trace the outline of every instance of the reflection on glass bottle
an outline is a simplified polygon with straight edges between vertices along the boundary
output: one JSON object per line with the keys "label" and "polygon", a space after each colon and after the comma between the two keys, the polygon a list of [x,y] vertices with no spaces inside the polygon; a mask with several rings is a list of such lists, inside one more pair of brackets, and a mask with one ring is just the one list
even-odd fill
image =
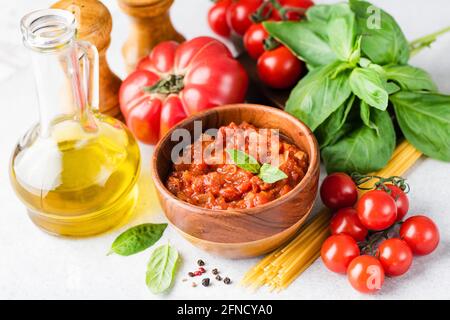
{"label": "reflection on glass bottle", "polygon": [[96,234],[108,230],[121,222],[134,207],[137,199],[137,180],[140,168],[140,157],[138,145],[129,130],[119,120],[98,113],[98,54],[96,48],[88,43],[75,40],[75,18],[69,11],[50,9],[32,12],[24,17],[21,24],[24,42],[31,52],[38,94],[40,114],[40,121],[26,133],[16,146],[11,160],[10,173],[12,184],[17,194],[27,207],[30,217],[38,226],[51,233],[72,236],[84,236]]}

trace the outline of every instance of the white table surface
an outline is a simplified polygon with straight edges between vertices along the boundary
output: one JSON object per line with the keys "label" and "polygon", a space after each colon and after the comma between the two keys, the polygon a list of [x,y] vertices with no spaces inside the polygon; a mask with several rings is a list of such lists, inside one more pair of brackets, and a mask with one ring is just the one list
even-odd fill
{"label": "white table surface", "polygon": [[[55,237],[46,234],[33,225],[25,213],[25,208],[15,196],[9,182],[8,171],[9,158],[15,142],[37,119],[37,109],[32,72],[26,50],[22,47],[18,21],[27,11],[48,6],[53,1],[43,0],[18,0],[14,1],[3,1],[0,10],[0,108],[2,115],[0,119],[0,298],[7,299],[242,299],[416,299],[450,299],[450,267],[450,201],[450,164],[423,158],[407,175],[412,189],[410,195],[411,208],[410,214],[424,213],[436,221],[441,231],[441,241],[437,250],[429,256],[414,259],[411,271],[401,278],[387,279],[381,292],[372,296],[361,295],[350,287],[345,277],[328,272],[319,259],[285,291],[275,294],[263,288],[255,293],[246,290],[236,284],[245,272],[260,259],[228,260],[212,256],[192,246],[169,226],[159,244],[169,242],[179,250],[183,261],[172,289],[168,294],[155,296],[145,286],[145,271],[151,249],[130,257],[106,256],[110,244],[117,235],[128,227],[143,222],[161,222],[165,220],[154,193],[149,172],[150,147],[142,147],[143,168],[140,180],[140,200],[135,214],[127,225],[97,237],[75,240]],[[408,38],[412,39],[432,32],[450,24],[450,3],[446,0],[421,1],[417,0],[373,1],[386,9],[398,20]],[[172,19],[176,27],[189,38],[198,35],[211,34],[206,22],[206,12],[211,2],[207,0],[176,0],[172,10]],[[445,35],[429,49],[412,59],[412,63],[429,71],[443,92],[450,93],[450,35]],[[105,1],[114,17],[113,40],[107,56],[112,67],[120,76],[125,75],[120,49],[128,33],[128,20],[118,7],[116,1]],[[187,272],[193,269],[198,258],[204,259],[210,268],[218,267],[236,282],[232,285],[216,284],[208,288],[200,286],[192,288],[189,282],[181,282]],[[315,213],[321,205],[318,198]]]}

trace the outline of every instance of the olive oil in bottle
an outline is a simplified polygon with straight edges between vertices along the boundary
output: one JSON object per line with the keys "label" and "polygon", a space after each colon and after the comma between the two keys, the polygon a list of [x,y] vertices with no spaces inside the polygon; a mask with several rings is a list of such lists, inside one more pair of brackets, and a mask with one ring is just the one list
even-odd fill
{"label": "olive oil in bottle", "polygon": [[[75,21],[72,13],[61,10],[51,9],[32,12],[22,20],[22,29],[25,45],[31,49],[39,100],[40,120],[38,124],[31,128],[19,142],[14,150],[10,166],[10,174],[12,185],[18,196],[26,206],[30,217],[35,224],[50,233],[69,236],[88,236],[108,230],[122,221],[135,207],[137,196],[137,180],[140,168],[140,157],[139,148],[135,139],[126,126],[118,120],[96,112],[98,97],[98,56],[95,48],[88,43],[74,41]],[[80,72],[80,63],[84,68]]]}

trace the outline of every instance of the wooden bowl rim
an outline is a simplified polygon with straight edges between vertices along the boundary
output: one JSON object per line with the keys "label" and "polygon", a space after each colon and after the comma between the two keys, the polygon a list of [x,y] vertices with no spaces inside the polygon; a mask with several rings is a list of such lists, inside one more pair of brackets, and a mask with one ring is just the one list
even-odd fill
{"label": "wooden bowl rim", "polygon": [[[263,105],[239,103],[240,104],[230,104],[216,107],[196,113],[183,120],[170,129],[158,142],[154,150],[152,158],[152,172],[154,179],[155,186],[166,196],[178,202],[181,207],[194,212],[205,215],[213,215],[230,216],[246,214],[256,214],[263,209],[270,209],[295,196],[308,182],[312,181],[312,176],[319,161],[318,152],[319,148],[316,138],[308,126],[298,119],[286,112],[277,108]],[[213,113],[220,113],[221,111],[231,109],[238,107],[244,107],[260,111],[261,110],[286,118],[296,123],[298,128],[304,133],[311,148],[311,153],[308,168],[306,173],[302,180],[290,191],[284,195],[274,200],[262,205],[251,208],[244,209],[220,210],[199,207],[181,200],[171,193],[162,182],[160,177],[156,169],[157,156],[165,143],[168,141],[173,131],[185,125],[190,122],[203,118]]]}

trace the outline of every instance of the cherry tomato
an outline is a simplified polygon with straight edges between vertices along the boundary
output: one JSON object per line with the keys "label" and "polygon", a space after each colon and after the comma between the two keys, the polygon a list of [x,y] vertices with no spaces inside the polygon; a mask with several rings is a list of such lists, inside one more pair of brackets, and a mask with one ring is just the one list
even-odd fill
{"label": "cherry tomato", "polygon": [[233,0],[219,0],[209,9],[208,16],[208,22],[211,29],[217,34],[226,37],[230,37],[231,30],[227,22],[227,11]]}
{"label": "cherry tomato", "polygon": [[344,173],[334,173],[327,176],[322,183],[320,190],[320,194],[322,201],[324,205],[333,210],[335,210],[346,207],[351,207],[356,203],[358,196],[356,185],[353,181],[351,177]]}
{"label": "cherry tomato", "polygon": [[259,58],[257,62],[257,68],[259,79],[268,86],[278,89],[285,89],[293,86],[299,80],[304,68],[304,64],[296,57],[284,46],[280,46],[273,50],[264,52]]}
{"label": "cherry tomato", "polygon": [[430,253],[435,250],[438,245],[440,240],[440,236],[439,231],[436,225],[432,220],[425,216],[419,215],[408,218],[404,221],[400,229],[400,238],[404,240],[409,246],[414,254],[421,255],[426,255]]}
{"label": "cherry tomato", "polygon": [[[314,5],[314,2],[310,0],[278,0],[279,3],[287,10],[285,18],[291,21],[296,21],[301,19],[304,15],[304,10]],[[275,20],[282,20],[283,18],[278,10],[273,10],[272,17]]]}
{"label": "cherry tomato", "polygon": [[261,23],[257,23],[252,25],[246,32],[243,39],[245,48],[250,56],[254,59],[258,59],[265,51],[264,46],[264,41],[269,35]]}
{"label": "cherry tomato", "polygon": [[362,224],[359,219],[357,213],[355,209],[350,207],[346,207],[348,208],[343,208],[337,211],[330,221],[330,230],[332,234],[345,234],[350,236],[357,241],[362,241],[367,237],[368,231]]}
{"label": "cherry tomato", "polygon": [[412,252],[410,248],[406,242],[400,239],[395,238],[391,238],[386,240],[382,242],[378,248],[377,256],[383,267],[385,274],[389,276],[400,276],[408,271],[412,263],[413,256]]}
{"label": "cherry tomato", "polygon": [[381,289],[384,282],[384,271],[382,266],[379,260],[372,256],[366,255],[362,255],[353,259],[350,263],[348,267],[347,274],[348,279],[353,288],[363,293],[373,293]]}
{"label": "cherry tomato", "polygon": [[361,223],[368,229],[378,231],[383,230],[391,226],[395,222],[397,215],[397,208],[394,200],[387,192],[380,190],[373,190],[364,194],[357,203],[356,208]]}
{"label": "cherry tomato", "polygon": [[326,239],[322,246],[321,251],[321,256],[324,263],[327,268],[332,271],[338,273],[345,273],[349,264],[355,257],[359,256],[360,252],[359,248],[355,240],[351,237],[347,235],[343,234],[333,235]]}
{"label": "cherry tomato", "polygon": [[407,196],[403,190],[396,186],[391,184],[387,184],[386,187],[390,189],[391,193],[390,194],[391,196],[395,201],[397,208],[397,217],[396,221],[401,221],[403,218],[407,213],[409,209],[409,201]]}
{"label": "cherry tomato", "polygon": [[263,0],[240,0],[232,3],[229,7],[227,11],[227,22],[231,29],[239,35],[244,35],[247,30],[252,24],[251,18],[251,14],[255,12],[259,7],[262,4]]}

